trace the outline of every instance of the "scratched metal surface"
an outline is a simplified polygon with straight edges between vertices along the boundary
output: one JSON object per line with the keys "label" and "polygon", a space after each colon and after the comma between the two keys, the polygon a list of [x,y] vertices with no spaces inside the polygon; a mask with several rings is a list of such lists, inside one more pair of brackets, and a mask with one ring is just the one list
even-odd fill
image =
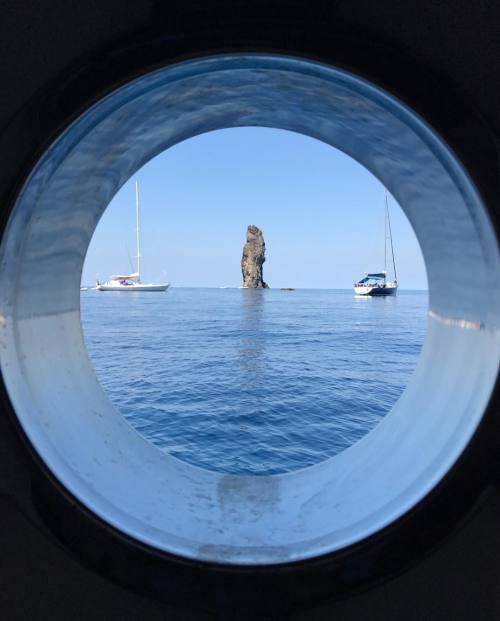
{"label": "scratched metal surface", "polygon": [[[117,90],[77,120],[45,154],[28,180],[18,200],[1,247],[0,358],[3,376],[20,420],[34,446],[62,483],[102,518],[136,538],[164,550],[199,559],[244,564],[294,561],[335,550],[366,537],[401,515],[422,498],[450,468],[477,427],[498,372],[500,271],[497,241],[481,201],[459,163],[424,123],[391,97],[352,75],[305,60],[257,55],[213,57],[167,67]],[[86,250],[101,213],[122,184],[142,165],[163,150],[184,139],[206,131],[246,125],[270,126],[301,132],[335,146],[362,163],[386,185],[404,209],[420,241],[428,273],[430,314],[427,338],[414,377],[392,411],[372,432],[346,451],[316,466],[284,475],[253,477],[225,475],[196,468],[161,452],[140,437],[113,408],[97,382],[83,343],[79,314],[79,281]]]}

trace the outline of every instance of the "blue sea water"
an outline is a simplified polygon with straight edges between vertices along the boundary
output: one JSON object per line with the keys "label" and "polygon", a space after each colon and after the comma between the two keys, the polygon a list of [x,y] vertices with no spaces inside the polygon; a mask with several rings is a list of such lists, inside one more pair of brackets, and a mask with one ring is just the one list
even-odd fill
{"label": "blue sea water", "polygon": [[152,443],[180,459],[205,468],[227,473],[250,474],[282,473],[315,464],[347,448],[372,429],[397,401],[415,368],[426,331],[427,292],[400,291],[397,296],[385,298],[357,298],[351,290],[269,290],[173,288],[166,293],[108,292],[86,291],[81,296],[82,325],[89,354],[104,390],[129,423]]}

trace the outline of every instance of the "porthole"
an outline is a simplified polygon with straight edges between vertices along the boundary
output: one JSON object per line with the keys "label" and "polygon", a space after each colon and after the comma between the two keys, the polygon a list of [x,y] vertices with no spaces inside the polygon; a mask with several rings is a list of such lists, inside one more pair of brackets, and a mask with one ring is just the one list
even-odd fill
{"label": "porthole", "polygon": [[[237,54],[196,59],[165,67],[119,88],[87,111],[60,136],[38,162],[19,195],[1,245],[1,367],[9,396],[25,433],[44,462],[61,483],[95,515],[127,535],[158,550],[193,559],[237,565],[269,565],[303,560],[338,551],[373,534],[403,515],[428,494],[456,462],[478,426],[497,377],[500,340],[498,328],[500,270],[496,237],[482,201],[461,165],[440,138],[408,108],[378,88],[349,73],[308,60],[274,55]],[[401,398],[382,423],[355,445],[321,464],[288,474],[257,477],[225,475],[183,463],[156,449],[132,430],[112,406],[97,381],[85,349],[79,318],[80,275],[86,250],[100,216],[115,193],[134,172],[155,155],[182,140],[215,129],[250,125],[286,129],[315,137],[344,151],[371,171],[394,194],[414,228],[425,259],[429,284],[428,331],[416,372]]]}

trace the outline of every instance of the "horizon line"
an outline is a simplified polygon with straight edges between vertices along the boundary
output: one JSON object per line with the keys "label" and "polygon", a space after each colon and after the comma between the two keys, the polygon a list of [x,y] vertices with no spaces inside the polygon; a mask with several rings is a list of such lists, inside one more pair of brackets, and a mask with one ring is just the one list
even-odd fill
{"label": "horizon line", "polygon": [[[228,285],[176,285],[170,282],[170,288],[204,289],[243,289],[244,287],[240,286]],[[326,290],[347,291],[351,291],[354,287],[284,287],[276,286],[272,287],[268,286],[267,289],[274,290],[288,289],[301,290]],[[408,288],[398,287],[398,291],[406,291],[429,292],[428,288],[423,289],[421,288]],[[89,285],[83,283],[79,286],[93,287],[95,283]],[[255,289],[266,290],[265,288],[256,288]],[[254,289],[254,288],[246,288],[247,289]]]}

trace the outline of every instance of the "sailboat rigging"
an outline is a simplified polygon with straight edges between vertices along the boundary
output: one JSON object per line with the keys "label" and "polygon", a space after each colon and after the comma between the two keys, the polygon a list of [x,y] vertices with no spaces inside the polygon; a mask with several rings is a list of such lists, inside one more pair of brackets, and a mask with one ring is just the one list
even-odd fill
{"label": "sailboat rigging", "polygon": [[[375,273],[367,273],[364,278],[354,284],[354,291],[356,295],[363,296],[379,296],[396,295],[398,286],[391,227],[388,204],[387,189],[385,194],[384,240],[384,271]],[[387,230],[389,231],[389,235],[394,278],[391,282],[387,280]]]}
{"label": "sailboat rigging", "polygon": [[135,185],[136,205],[136,246],[137,252],[136,256],[137,266],[136,272],[125,275],[113,275],[107,282],[101,283],[97,280],[96,289],[100,291],[145,291],[152,292],[165,291],[171,286],[167,283],[159,284],[147,283],[142,283],[140,275],[141,271],[140,233],[139,204],[139,191],[137,180]]}

